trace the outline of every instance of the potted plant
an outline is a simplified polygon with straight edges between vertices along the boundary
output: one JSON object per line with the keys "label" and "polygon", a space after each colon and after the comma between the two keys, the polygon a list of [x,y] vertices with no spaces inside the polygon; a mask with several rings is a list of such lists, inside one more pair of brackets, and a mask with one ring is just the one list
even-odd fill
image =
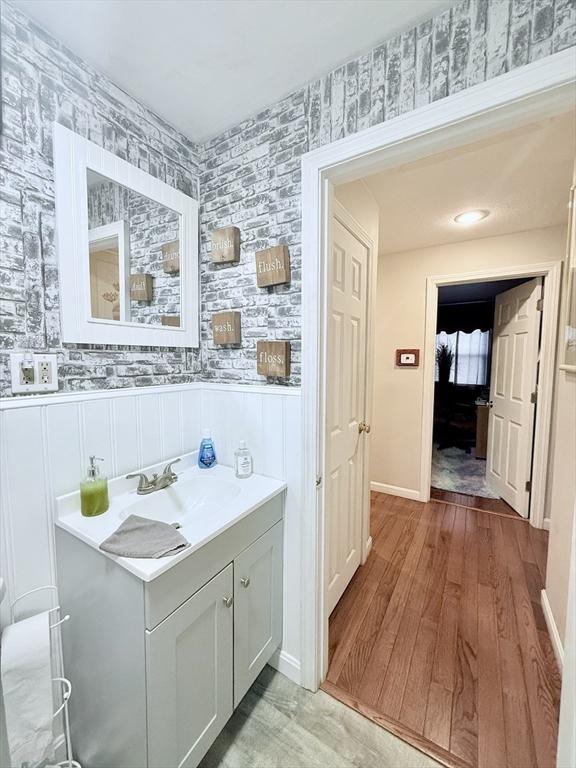
{"label": "potted plant", "polygon": [[450,378],[450,374],[454,360],[454,353],[450,345],[445,343],[440,343],[436,349],[436,361],[438,368],[438,380],[441,385],[448,385]]}

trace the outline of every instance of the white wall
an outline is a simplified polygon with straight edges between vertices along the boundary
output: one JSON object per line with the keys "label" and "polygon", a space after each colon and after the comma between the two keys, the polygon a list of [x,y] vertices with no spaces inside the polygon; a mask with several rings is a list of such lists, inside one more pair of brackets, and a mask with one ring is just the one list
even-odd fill
{"label": "white wall", "polygon": [[334,196],[346,209],[371,238],[374,244],[374,252],[378,254],[379,222],[380,211],[376,199],[364,180],[359,180],[335,187]]}
{"label": "white wall", "polygon": [[391,492],[397,490],[419,497],[420,483],[420,449],[422,438],[423,376],[422,353],[420,367],[413,369],[395,368],[395,348],[418,348],[424,352],[426,280],[430,275],[450,275],[494,267],[560,260],[564,258],[566,239],[566,226],[547,228],[381,256],[379,260],[375,328],[376,343],[371,468],[371,480],[384,486]]}
{"label": "white wall", "polygon": [[561,642],[564,642],[566,631],[566,620],[568,605],[567,598],[570,564],[570,551],[574,521],[574,508],[576,493],[576,375],[559,370],[556,385],[555,407],[550,462],[549,492],[547,502],[551,517],[549,538],[546,581],[546,593],[552,614]]}
{"label": "white wall", "polygon": [[[8,603],[18,595],[43,584],[54,583],[56,577],[53,526],[55,497],[76,490],[86,470],[88,454],[105,457],[104,471],[110,478],[197,449],[203,425],[212,428],[220,463],[232,464],[233,453],[240,439],[245,439],[254,456],[255,471],[284,480],[288,483],[285,511],[285,578],[283,655],[279,662],[283,671],[298,681],[300,652],[300,392],[295,388],[236,385],[187,384],[142,389],[100,391],[35,398],[15,398],[0,402],[1,454],[0,458],[1,570],[7,581],[8,594],[0,609],[1,624],[8,622]],[[40,609],[46,606],[39,600],[33,607]]]}

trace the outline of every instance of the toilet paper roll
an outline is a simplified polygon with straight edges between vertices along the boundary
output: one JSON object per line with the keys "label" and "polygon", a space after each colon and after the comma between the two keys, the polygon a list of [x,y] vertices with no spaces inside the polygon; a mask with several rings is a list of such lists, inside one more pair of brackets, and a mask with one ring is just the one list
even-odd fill
{"label": "toilet paper roll", "polygon": [[12,766],[16,768],[27,762],[34,765],[51,756],[53,740],[52,719],[54,708],[53,702],[49,613],[44,612],[8,626],[3,631],[1,641],[1,677],[8,744]]}

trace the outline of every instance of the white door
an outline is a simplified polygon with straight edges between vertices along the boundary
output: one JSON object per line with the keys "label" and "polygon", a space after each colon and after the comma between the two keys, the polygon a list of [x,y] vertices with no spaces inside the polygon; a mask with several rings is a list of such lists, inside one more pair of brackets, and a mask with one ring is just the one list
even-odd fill
{"label": "white door", "polygon": [[496,492],[522,516],[527,518],[529,510],[529,484],[531,473],[534,415],[535,407],[532,396],[536,392],[541,314],[537,306],[542,290],[542,278],[537,278],[496,296],[495,309],[490,395],[492,407],[490,411],[489,422],[486,477],[489,485]]}
{"label": "white door", "polygon": [[148,768],[195,768],[232,714],[233,706],[233,566],[229,565],[152,631],[147,631],[146,654],[148,737]]}
{"label": "white door", "polygon": [[234,705],[238,706],[243,697],[281,642],[282,638],[282,578],[283,546],[282,525],[280,521],[239,555],[234,562],[234,590],[235,596],[234,619]]}
{"label": "white door", "polygon": [[364,508],[369,499],[365,486],[364,469],[366,432],[359,432],[365,420],[366,396],[366,348],[367,330],[369,249],[365,237],[359,239],[357,225],[351,226],[350,216],[335,202],[332,230],[331,260],[328,271],[329,301],[328,353],[326,391],[327,398],[326,415],[325,496],[326,542],[326,603],[327,615],[333,610],[361,561]]}

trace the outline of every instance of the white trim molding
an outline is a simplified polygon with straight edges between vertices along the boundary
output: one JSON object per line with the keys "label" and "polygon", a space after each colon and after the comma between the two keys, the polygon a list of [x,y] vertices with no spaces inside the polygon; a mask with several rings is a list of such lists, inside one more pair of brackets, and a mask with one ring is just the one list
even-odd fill
{"label": "white trim molding", "polygon": [[278,649],[273,655],[268,663],[272,667],[298,685],[301,685],[301,667],[300,663],[295,657],[280,649]]}
{"label": "white trim molding", "polygon": [[412,500],[420,501],[422,500],[420,491],[417,489],[411,489],[393,485],[372,481],[370,483],[370,490]]}
{"label": "white trim molding", "polygon": [[564,663],[564,650],[562,642],[551,608],[545,588],[541,592],[541,603],[546,624],[553,648],[555,657],[561,674],[562,674]]}
{"label": "white trim molding", "polygon": [[549,447],[552,416],[552,399],[555,376],[555,363],[562,263],[562,261],[519,265],[446,275],[428,277],[425,314],[425,346],[423,352],[423,366],[422,439],[420,457],[420,499],[427,502],[430,497],[434,399],[435,344],[438,306],[438,290],[440,286],[539,276],[544,277],[544,298],[542,316],[540,358],[538,381],[538,406],[535,420],[529,518],[530,524],[538,528],[544,527],[544,519]]}
{"label": "white trim molding", "polygon": [[324,351],[326,344],[326,295],[325,274],[327,262],[328,226],[331,214],[329,201],[331,185],[355,180],[376,172],[491,136],[573,108],[573,90],[576,77],[573,61],[573,48],[550,56],[307,153],[302,158],[302,410],[304,440],[302,455],[303,486],[302,563],[302,685],[315,691],[321,682],[326,663],[325,656],[327,625],[323,612],[324,510],[315,478],[323,476],[323,416],[325,412]]}

